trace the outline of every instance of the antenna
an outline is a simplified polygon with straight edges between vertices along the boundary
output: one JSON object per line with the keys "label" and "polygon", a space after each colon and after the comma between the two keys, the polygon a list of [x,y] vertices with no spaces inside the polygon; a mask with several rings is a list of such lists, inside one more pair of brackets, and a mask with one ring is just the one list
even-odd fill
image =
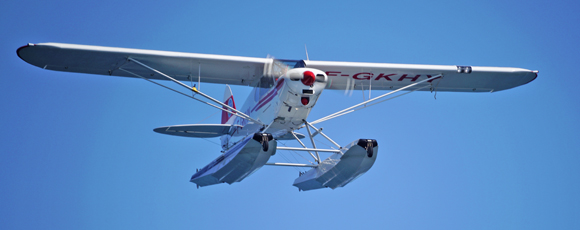
{"label": "antenna", "polygon": [[309,58],[307,48],[305,43],[305,49],[307,60],[309,60]]}

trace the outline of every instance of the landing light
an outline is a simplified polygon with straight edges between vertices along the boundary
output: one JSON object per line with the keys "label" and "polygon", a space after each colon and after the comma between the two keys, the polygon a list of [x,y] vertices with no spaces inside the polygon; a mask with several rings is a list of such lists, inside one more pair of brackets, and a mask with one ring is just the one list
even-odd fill
{"label": "landing light", "polygon": [[303,97],[301,98],[301,102],[303,105],[307,105],[309,102],[309,97]]}

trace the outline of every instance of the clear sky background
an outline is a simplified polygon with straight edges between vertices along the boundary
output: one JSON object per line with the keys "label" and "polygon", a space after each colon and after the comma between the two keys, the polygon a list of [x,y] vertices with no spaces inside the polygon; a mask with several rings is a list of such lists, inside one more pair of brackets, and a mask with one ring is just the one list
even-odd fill
{"label": "clear sky background", "polygon": [[[580,3],[576,1],[407,1],[401,2],[379,1],[180,1],[72,1],[1,1],[0,6],[0,129],[0,229],[300,229],[580,229],[580,76],[578,69],[580,58]],[[539,70],[539,77],[531,83],[510,90],[492,93],[440,93],[418,92],[319,125],[334,139],[343,145],[360,138],[377,138],[380,148],[376,163],[365,175],[343,188],[300,192],[292,185],[299,169],[266,167],[239,183],[198,188],[188,180],[194,172],[219,155],[218,139],[202,140],[163,135],[151,131],[158,126],[197,123],[219,123],[220,117],[216,110],[139,79],[47,71],[27,64],[16,56],[16,49],[26,43],[53,42],[257,57],[273,56],[288,59],[305,59],[305,43],[311,60],[516,67]],[[309,120],[315,119],[362,101],[360,90],[348,97],[339,91],[324,91]],[[220,99],[223,94],[224,85],[202,84],[201,90]],[[240,104],[250,92],[250,87],[233,87],[234,96]],[[272,161],[294,160],[290,152],[273,156]]]}

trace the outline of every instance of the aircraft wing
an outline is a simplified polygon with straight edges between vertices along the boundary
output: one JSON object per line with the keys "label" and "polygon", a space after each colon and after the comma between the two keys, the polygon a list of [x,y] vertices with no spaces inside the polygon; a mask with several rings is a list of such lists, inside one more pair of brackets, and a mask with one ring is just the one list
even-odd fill
{"label": "aircraft wing", "polygon": [[[533,71],[521,68],[501,67],[483,67],[471,66],[437,65],[398,64],[378,63],[341,62],[323,61],[304,61],[306,67],[318,69],[325,71],[329,78],[329,84],[326,88],[344,90],[368,90],[369,86],[373,90],[394,90],[424,79],[431,78],[441,74],[443,78],[429,81],[433,87],[428,87],[422,90],[452,91],[455,92],[490,92],[504,90],[525,84],[534,80],[537,76],[537,71]],[[418,85],[406,90],[412,90],[422,85]]]}
{"label": "aircraft wing", "polygon": [[136,77],[118,69],[121,68],[151,79],[168,80],[163,77],[133,63],[126,61],[129,56],[180,81],[198,81],[198,75],[203,82],[238,85],[251,85],[253,81],[263,75],[264,64],[273,59],[218,55],[162,51],[121,48],[56,43],[40,43],[38,44],[29,44],[18,49],[17,53],[20,58],[29,63],[44,69],[60,71],[107,75],[127,77]]}
{"label": "aircraft wing", "polygon": [[[27,44],[17,50],[19,57],[25,61],[41,68],[59,71],[130,77],[134,76],[119,69],[120,68],[153,79],[168,80],[163,77],[132,62],[126,61],[129,57],[160,71],[178,80],[185,81],[200,81],[204,82],[237,85],[248,85],[252,86],[267,72],[267,68],[272,66],[273,59],[233,56],[174,52],[81,45],[54,43]],[[347,90],[393,90],[427,78],[431,78],[441,74],[443,78],[431,81],[432,86],[422,90],[452,91],[459,92],[488,92],[504,90],[528,83],[537,78],[537,71],[518,68],[502,67],[487,67],[444,65],[430,65],[371,63],[298,60],[294,61],[287,60],[284,62],[294,62],[298,66],[319,69],[327,73],[330,81],[326,89]],[[421,86],[417,86],[407,89],[412,90]]]}

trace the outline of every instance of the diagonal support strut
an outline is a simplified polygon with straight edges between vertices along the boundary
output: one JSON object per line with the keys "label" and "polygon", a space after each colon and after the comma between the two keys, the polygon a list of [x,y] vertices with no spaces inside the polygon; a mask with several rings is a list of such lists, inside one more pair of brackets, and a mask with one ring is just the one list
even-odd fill
{"label": "diagonal support strut", "polygon": [[[179,85],[184,87],[194,92],[195,93],[200,95],[218,104],[235,112],[235,113],[230,112],[226,110],[222,110],[233,114],[234,114],[242,118],[252,121],[261,125],[265,126],[265,124],[264,123],[252,118],[244,113],[218,100],[217,100],[210,96],[205,94],[194,87],[187,86],[187,85],[173,78],[168,75],[163,73],[136,60],[130,57],[126,59],[137,64],[142,67],[152,71],[178,84]],[[129,72],[123,69],[126,72],[139,76],[139,77],[147,79],[147,78],[141,76],[134,73]]]}

